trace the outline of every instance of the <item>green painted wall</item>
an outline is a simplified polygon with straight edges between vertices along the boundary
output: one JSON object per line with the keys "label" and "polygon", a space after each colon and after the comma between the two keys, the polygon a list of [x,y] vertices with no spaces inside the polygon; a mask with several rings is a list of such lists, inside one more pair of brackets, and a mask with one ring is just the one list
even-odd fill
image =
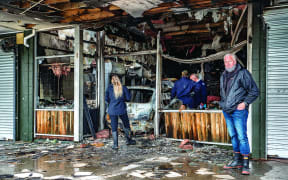
{"label": "green painted wall", "polygon": [[263,6],[261,0],[257,0],[253,2],[253,30],[252,47],[253,45],[252,54],[252,74],[258,86],[260,91],[260,95],[257,100],[253,103],[252,108],[252,157],[258,159],[262,158],[266,158],[266,31],[264,23],[261,15],[263,11]]}
{"label": "green painted wall", "polygon": [[[28,48],[23,45],[18,46],[19,61],[18,82],[19,87],[18,110],[18,115],[17,140],[28,141],[33,141],[33,133],[34,115],[33,111],[34,107],[34,100],[33,102],[34,94],[34,42],[33,38],[28,40],[29,48]],[[25,32],[25,36],[31,34],[31,30],[30,32]]]}

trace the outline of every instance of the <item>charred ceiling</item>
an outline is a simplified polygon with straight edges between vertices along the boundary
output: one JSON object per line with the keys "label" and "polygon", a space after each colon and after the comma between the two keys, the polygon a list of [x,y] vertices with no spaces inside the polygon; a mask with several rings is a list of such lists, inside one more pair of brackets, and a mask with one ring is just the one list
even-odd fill
{"label": "charred ceiling", "polygon": [[17,18],[9,20],[3,16],[0,25],[10,27],[9,24],[16,24],[27,29],[32,28],[37,29],[38,24],[45,22],[59,25],[80,24],[83,29],[89,29],[94,30],[105,29],[106,33],[123,37],[128,40],[132,40],[140,42],[150,41],[154,39],[159,31],[161,31],[161,42],[163,50],[166,54],[175,55],[182,58],[187,58],[205,56],[224,49],[246,38],[246,6],[247,0],[178,0],[176,1],[170,0],[83,0],[2,0],[0,3],[1,13],[29,17],[36,21],[22,20],[17,21]]}

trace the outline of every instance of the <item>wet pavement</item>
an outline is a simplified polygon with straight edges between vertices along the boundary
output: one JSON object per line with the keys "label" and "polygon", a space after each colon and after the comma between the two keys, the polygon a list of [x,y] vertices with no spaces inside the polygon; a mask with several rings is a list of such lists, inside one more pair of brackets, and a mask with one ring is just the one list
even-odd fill
{"label": "wet pavement", "polygon": [[161,138],[155,140],[148,137],[136,137],[137,145],[133,146],[126,146],[123,137],[119,137],[119,141],[120,149],[117,151],[111,149],[112,143],[112,139],[96,139],[98,140],[87,139],[83,142],[79,143],[51,140],[39,140],[32,143],[14,142],[16,143],[0,142],[0,179],[99,179],[110,179],[115,180],[123,179],[127,180],[138,179],[197,179],[201,180],[232,179],[243,179],[252,180],[261,179],[265,180],[276,179],[287,179],[288,165],[287,161],[254,161],[250,162],[251,175],[247,176],[241,175],[241,170],[223,170],[223,165],[230,161],[232,157],[232,152],[231,148],[220,147],[213,145],[193,144],[193,150],[184,150],[179,148],[180,142],[171,139]]}

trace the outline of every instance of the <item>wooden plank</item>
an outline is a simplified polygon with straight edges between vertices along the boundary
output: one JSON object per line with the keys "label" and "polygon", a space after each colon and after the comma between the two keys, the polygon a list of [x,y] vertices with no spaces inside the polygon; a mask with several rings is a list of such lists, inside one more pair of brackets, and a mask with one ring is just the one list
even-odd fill
{"label": "wooden plank", "polygon": [[70,120],[71,134],[72,135],[74,135],[74,112],[70,113],[72,114],[71,118],[72,117]]}
{"label": "wooden plank", "polygon": [[187,128],[186,124],[186,120],[184,116],[184,113],[180,113],[182,112],[178,113],[180,114],[180,123],[181,135],[181,139],[186,139],[186,126]]}
{"label": "wooden plank", "polygon": [[158,6],[159,7],[153,8],[148,10],[143,13],[145,15],[143,16],[148,15],[149,15],[161,13],[165,12],[169,12],[173,11],[170,9],[173,8],[182,7],[183,5],[179,3],[171,2],[169,3],[163,3]]}
{"label": "wooden plank", "polygon": [[44,3],[45,4],[54,4],[61,3],[70,2],[70,0],[45,0]]}
{"label": "wooden plank", "polygon": [[220,122],[220,113],[216,113],[216,142],[220,142],[220,125],[221,127]]}
{"label": "wooden plank", "polygon": [[51,134],[55,134],[54,128],[55,126],[55,111],[51,111]]}
{"label": "wooden plank", "polygon": [[65,119],[65,128],[67,136],[69,133],[69,125],[68,125],[70,117],[71,112],[66,112]]}
{"label": "wooden plank", "polygon": [[169,134],[170,130],[170,123],[169,119],[170,121],[169,114],[171,113],[164,113],[165,123],[165,128],[166,136],[169,137],[170,137],[170,132]]}
{"label": "wooden plank", "polygon": [[172,112],[171,115],[172,115],[171,119],[172,117],[172,121],[173,133],[173,138],[177,138],[177,126],[178,128],[177,124],[178,118],[178,113],[176,112]]}
{"label": "wooden plank", "polygon": [[40,117],[41,119],[40,115],[40,111],[36,111],[36,133],[39,133],[40,129]]}
{"label": "wooden plank", "polygon": [[174,32],[164,34],[167,36],[176,36],[188,34],[192,34],[205,33],[209,33],[211,32],[207,29],[202,29],[198,30],[190,30],[184,31]]}
{"label": "wooden plank", "polygon": [[56,111],[55,122],[55,134],[59,134],[59,111]]}
{"label": "wooden plank", "polygon": [[206,121],[206,128],[207,126],[206,131],[207,140],[210,142],[212,141],[211,136],[211,114],[209,113],[205,113]]}
{"label": "wooden plank", "polygon": [[73,20],[77,22],[84,21],[97,21],[108,18],[114,17],[115,15],[114,13],[107,11],[95,12],[91,11],[89,14],[85,14],[78,17]]}
{"label": "wooden plank", "polygon": [[216,113],[211,113],[210,118],[211,116],[211,137],[213,142],[217,141],[216,140]]}
{"label": "wooden plank", "polygon": [[204,140],[203,139],[201,132],[201,114],[200,113],[196,113],[196,126],[197,128],[196,129],[198,137],[198,140],[200,141]]}
{"label": "wooden plank", "polygon": [[109,5],[108,9],[111,11],[117,10],[121,10],[120,7],[116,6],[111,4],[112,5]]}
{"label": "wooden plank", "polygon": [[51,115],[51,111],[47,111],[47,134],[51,134],[51,119],[52,119]]}
{"label": "wooden plank", "polygon": [[87,7],[86,3],[82,2],[70,2],[66,3],[61,3],[52,5],[52,7],[54,7],[60,10],[64,10],[62,11],[68,10],[77,9],[85,7]]}
{"label": "wooden plank", "polygon": [[47,111],[42,111],[42,115],[41,124],[41,133],[45,133],[45,120],[46,114],[45,116],[46,112]]}
{"label": "wooden plank", "polygon": [[206,126],[205,117],[204,113],[200,113],[201,128],[202,139],[203,141],[207,141],[206,136]]}
{"label": "wooden plank", "polygon": [[63,111],[59,111],[59,134],[63,135],[64,134],[63,130],[64,128],[63,125],[64,127],[63,118],[63,114],[64,112]]}
{"label": "wooden plank", "polygon": [[[78,16],[86,12],[88,10],[84,9],[74,9],[70,10],[67,10],[62,13],[62,16],[65,18],[74,16]],[[98,8],[100,13],[101,9]]]}
{"label": "wooden plank", "polygon": [[197,126],[196,119],[196,113],[191,113],[192,126],[193,130],[193,138],[194,140],[198,140]]}
{"label": "wooden plank", "polygon": [[185,117],[187,120],[187,127],[188,139],[193,139],[192,132],[192,127],[191,114],[189,113],[185,113]]}

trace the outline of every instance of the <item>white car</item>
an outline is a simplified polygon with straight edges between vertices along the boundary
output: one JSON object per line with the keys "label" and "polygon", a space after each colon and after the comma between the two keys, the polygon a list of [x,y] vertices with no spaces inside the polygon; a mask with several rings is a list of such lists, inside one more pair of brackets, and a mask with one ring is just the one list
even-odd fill
{"label": "white car", "polygon": [[155,100],[156,92],[155,88],[153,88],[145,86],[129,86],[127,87],[129,90],[131,95],[131,99],[130,102],[127,102],[127,111],[130,123],[131,129],[134,132],[148,132],[153,130],[153,127],[154,121],[153,121],[155,109]]}

